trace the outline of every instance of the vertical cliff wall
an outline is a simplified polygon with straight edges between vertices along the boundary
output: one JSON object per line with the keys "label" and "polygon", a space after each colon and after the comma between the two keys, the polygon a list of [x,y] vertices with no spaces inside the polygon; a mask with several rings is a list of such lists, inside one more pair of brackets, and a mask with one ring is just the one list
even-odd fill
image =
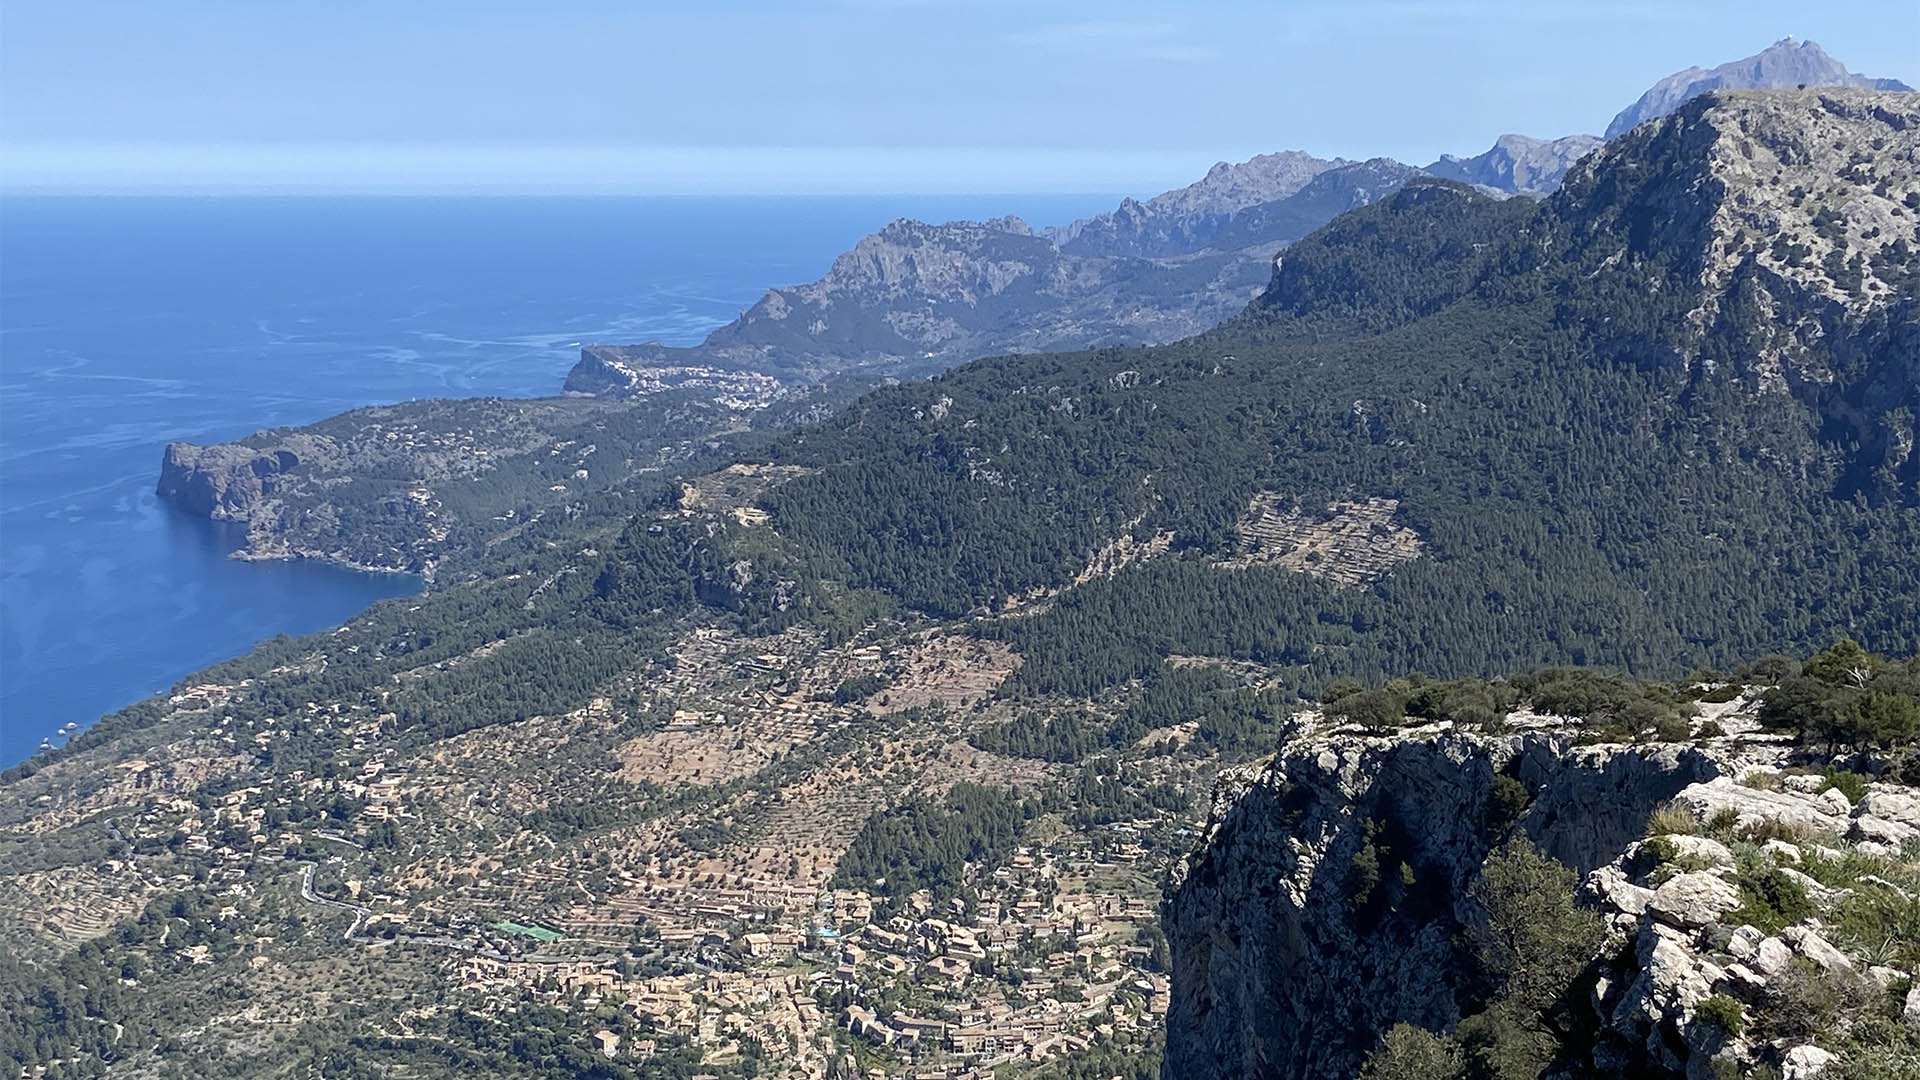
{"label": "vertical cliff wall", "polygon": [[1690,746],[1576,747],[1565,733],[1488,736],[1438,728],[1390,736],[1328,735],[1298,738],[1259,770],[1229,779],[1217,797],[1207,836],[1175,884],[1165,919],[1175,960],[1165,1076],[1185,1080],[1351,1078],[1385,1029],[1401,1020],[1434,1030],[1450,1030],[1477,993],[1460,931],[1475,918],[1468,891],[1489,851],[1517,823],[1539,847],[1583,873],[1604,864],[1642,835],[1650,812],[1691,784],[1719,775],[1714,758]]}

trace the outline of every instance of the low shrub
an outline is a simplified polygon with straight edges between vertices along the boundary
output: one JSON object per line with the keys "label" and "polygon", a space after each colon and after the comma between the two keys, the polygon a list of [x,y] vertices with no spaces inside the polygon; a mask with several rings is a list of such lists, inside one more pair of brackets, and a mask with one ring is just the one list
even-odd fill
{"label": "low shrub", "polygon": [[1857,803],[1867,794],[1868,779],[1860,774],[1845,770],[1829,768],[1822,774],[1827,786],[1821,790],[1837,789],[1852,802]]}
{"label": "low shrub", "polygon": [[1738,1001],[1723,993],[1714,993],[1699,1003],[1695,1012],[1696,1018],[1715,1025],[1731,1036],[1738,1037],[1744,1029],[1745,1023],[1742,1007]]}
{"label": "low shrub", "polygon": [[1742,899],[1741,904],[1726,916],[1725,921],[1732,925],[1750,924],[1768,934],[1773,934],[1814,914],[1817,910],[1801,884],[1778,869],[1754,859],[1744,859],[1740,867],[1735,881]]}

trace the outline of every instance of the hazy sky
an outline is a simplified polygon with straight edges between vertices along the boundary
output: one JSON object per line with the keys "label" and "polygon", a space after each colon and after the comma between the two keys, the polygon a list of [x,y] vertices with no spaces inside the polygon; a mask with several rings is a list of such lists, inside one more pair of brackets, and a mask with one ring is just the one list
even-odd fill
{"label": "hazy sky", "polygon": [[1687,65],[1714,66],[1791,35],[1815,40],[1856,71],[1920,82],[1920,2],[1900,0],[1690,2],[1686,0],[1361,0],[1354,2],[1063,3],[1046,0],[829,0],[815,3],[436,0],[127,0],[0,0],[0,182],[8,186],[122,190],[240,187],[277,189],[737,191],[1153,191],[1192,179],[1214,161],[1285,148],[1424,163],[1441,153],[1476,154],[1504,131],[1544,136],[1596,131],[1655,80]]}

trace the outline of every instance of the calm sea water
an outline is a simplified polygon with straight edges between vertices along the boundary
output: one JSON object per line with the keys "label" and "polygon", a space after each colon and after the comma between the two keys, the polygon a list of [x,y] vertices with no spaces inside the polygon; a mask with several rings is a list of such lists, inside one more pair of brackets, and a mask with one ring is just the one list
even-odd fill
{"label": "calm sea water", "polygon": [[556,393],[581,341],[694,343],[772,285],[811,280],[857,238],[900,215],[941,221],[1018,213],[1037,223],[1061,222],[1111,206],[1111,196],[898,197],[767,199],[487,198],[8,199],[0,203],[0,765],[18,761],[68,723],[83,725],[275,633],[306,633],[340,623],[374,599],[418,589],[417,581],[296,563],[250,564],[229,560],[230,532],[162,505],[151,492],[165,441],[225,441],[263,427],[305,423],[356,406],[426,397]]}

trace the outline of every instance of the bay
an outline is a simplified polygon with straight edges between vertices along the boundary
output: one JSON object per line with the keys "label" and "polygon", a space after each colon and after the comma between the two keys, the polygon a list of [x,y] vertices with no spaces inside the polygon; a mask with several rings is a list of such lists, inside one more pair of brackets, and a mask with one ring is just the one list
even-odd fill
{"label": "bay", "polygon": [[79,727],[276,633],[304,634],[338,624],[374,600],[419,589],[411,577],[360,574],[310,563],[238,563],[230,529],[176,511],[152,494],[162,448],[168,440],[227,441],[263,427],[304,424],[356,406],[438,396],[533,396],[556,393],[582,342],[694,344],[770,287],[814,279],[861,236],[900,216],[936,221],[1018,214],[1037,224],[1061,222],[1111,207],[1113,196],[897,196],[788,198],[428,197],[10,198],[0,203],[0,766],[18,761],[70,724]]}

